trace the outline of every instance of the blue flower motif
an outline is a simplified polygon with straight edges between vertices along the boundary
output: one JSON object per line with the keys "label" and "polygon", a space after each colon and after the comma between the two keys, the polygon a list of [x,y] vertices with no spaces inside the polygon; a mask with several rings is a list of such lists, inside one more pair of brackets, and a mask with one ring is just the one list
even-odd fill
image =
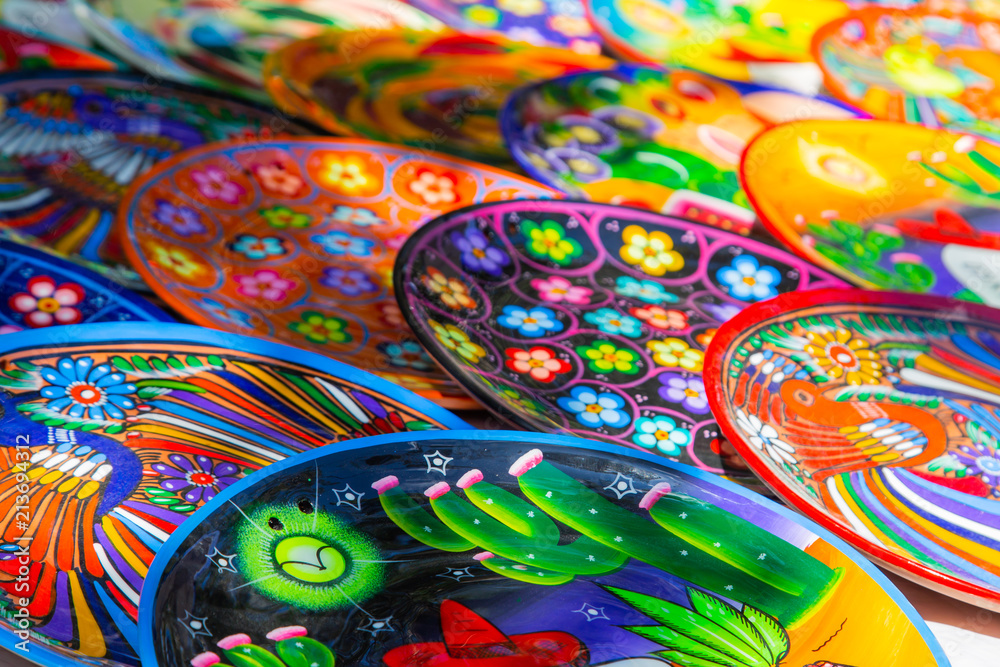
{"label": "blue flower motif", "polygon": [[365,271],[357,269],[346,269],[339,267],[326,267],[323,276],[319,282],[323,285],[335,289],[347,296],[354,297],[367,293],[379,292],[379,287]]}
{"label": "blue flower motif", "polygon": [[157,221],[173,230],[178,235],[185,238],[193,234],[205,233],[206,229],[198,212],[192,208],[184,205],[175,205],[165,200],[157,200],[153,216]]}
{"label": "blue flower motif", "polygon": [[635,432],[632,439],[635,444],[648,449],[656,449],[668,456],[680,456],[682,447],[686,446],[693,440],[689,430],[678,426],[675,420],[669,416],[661,415],[653,418],[642,417],[636,421]]}
{"label": "blue flower motif", "polygon": [[249,314],[240,310],[230,308],[217,300],[209,297],[201,299],[197,304],[206,312],[215,319],[241,327],[251,328],[252,326]]}
{"label": "blue flower motif", "polygon": [[740,255],[733,260],[731,265],[718,270],[716,276],[717,280],[728,288],[729,295],[736,299],[743,301],[760,301],[772,298],[778,295],[776,288],[782,280],[781,274],[772,266],[761,266],[757,258],[749,255]]}
{"label": "blue flower motif", "polygon": [[452,242],[461,253],[461,261],[464,269],[471,271],[482,272],[495,277],[501,275],[502,269],[510,264],[510,258],[503,250],[491,245],[485,235],[473,225],[469,225],[464,232],[452,232],[451,237]]}
{"label": "blue flower motif", "polygon": [[637,280],[629,276],[622,275],[617,278],[615,292],[619,295],[640,300],[655,305],[666,303],[675,303],[679,301],[679,297],[669,292],[660,284],[651,280]]}
{"label": "blue flower motif", "polygon": [[434,362],[419,343],[413,340],[405,340],[399,343],[382,343],[377,347],[388,359],[390,365],[405,368],[409,368],[419,371],[428,371],[434,369]]}
{"label": "blue flower motif", "polygon": [[90,357],[81,357],[74,362],[71,358],[61,358],[55,367],[41,367],[40,376],[50,384],[40,390],[41,396],[48,399],[47,408],[57,412],[66,411],[69,417],[76,419],[87,417],[94,420],[125,419],[124,410],[134,409],[136,404],[128,395],[137,392],[136,385],[125,382],[125,375],[114,371],[110,365],[102,364],[95,367]]}
{"label": "blue flower motif", "polygon": [[508,305],[503,308],[503,315],[497,318],[497,322],[504,327],[518,330],[521,335],[530,338],[542,337],[547,333],[557,333],[564,328],[563,323],[555,319],[555,313],[551,309],[543,307],[536,307],[529,309],[513,305]]}
{"label": "blue flower motif", "polygon": [[620,313],[612,308],[602,308],[584,315],[584,320],[597,326],[602,332],[612,335],[621,335],[631,338],[639,338],[642,334],[642,324],[638,319]]}
{"label": "blue flower motif", "polygon": [[622,409],[625,405],[625,400],[616,394],[607,392],[599,392],[591,387],[581,386],[572,389],[569,397],[561,397],[556,401],[560,408],[574,415],[577,421],[582,425],[588,428],[598,428],[604,425],[614,428],[621,428],[630,423],[631,418],[627,412]]}
{"label": "blue flower motif", "polygon": [[334,222],[350,224],[361,227],[366,227],[386,224],[386,222],[369,209],[360,207],[353,207],[341,205],[335,208],[329,219]]}
{"label": "blue flower motif", "polygon": [[372,250],[375,245],[374,241],[353,236],[345,232],[339,231],[334,231],[324,234],[311,236],[312,241],[322,246],[325,251],[333,255],[343,255],[348,254],[360,257],[366,257],[372,254]]}
{"label": "blue flower motif", "polygon": [[261,237],[245,234],[237,236],[230,246],[232,250],[243,255],[252,260],[257,260],[286,255],[287,250],[282,239],[278,237]]}

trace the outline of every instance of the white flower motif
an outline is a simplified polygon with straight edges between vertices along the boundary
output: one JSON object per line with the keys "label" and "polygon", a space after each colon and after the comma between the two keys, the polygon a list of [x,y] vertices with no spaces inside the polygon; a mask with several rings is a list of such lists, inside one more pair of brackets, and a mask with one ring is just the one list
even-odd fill
{"label": "white flower motif", "polygon": [[756,448],[763,451],[780,467],[786,465],[798,471],[798,462],[795,456],[795,450],[793,446],[779,438],[777,430],[769,424],[765,424],[755,415],[748,415],[741,409],[737,409],[735,421],[738,427],[746,434],[748,442]]}

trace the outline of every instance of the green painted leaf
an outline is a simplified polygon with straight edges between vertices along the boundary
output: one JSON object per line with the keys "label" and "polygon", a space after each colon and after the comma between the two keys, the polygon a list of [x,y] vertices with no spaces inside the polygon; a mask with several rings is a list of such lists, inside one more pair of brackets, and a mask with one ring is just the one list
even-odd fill
{"label": "green painted leaf", "polygon": [[628,626],[624,629],[657,643],[672,651],[682,654],[694,660],[700,660],[703,664],[718,665],[725,667],[746,667],[746,663],[741,662],[698,642],[691,638],[661,626]]}
{"label": "green painted leaf", "polygon": [[180,370],[184,368],[184,364],[179,360],[176,357],[170,356],[166,358],[166,363],[172,368]]}
{"label": "green painted leaf", "polygon": [[275,645],[278,654],[288,667],[334,667],[335,661],[334,653],[327,647],[318,641],[305,637],[300,637],[280,641]]}
{"label": "green painted leaf", "polygon": [[784,658],[788,651],[790,645],[788,636],[783,627],[772,617],[745,603],[742,613],[764,639],[777,663]]}
{"label": "green painted leaf", "polygon": [[116,434],[121,432],[125,429],[124,425],[120,424],[115,424],[110,426],[105,429],[105,432],[109,434]]}
{"label": "green painted leaf", "polygon": [[151,370],[151,366],[149,364],[145,359],[138,355],[134,355],[131,359],[132,363],[135,365],[136,369],[147,372]]}
{"label": "green painted leaf", "polygon": [[222,358],[216,355],[209,355],[207,358],[208,363],[214,366],[221,367],[224,365]]}
{"label": "green painted leaf", "polygon": [[727,667],[724,663],[722,664],[714,661],[710,661],[692,657],[676,651],[659,651],[655,654],[666,660],[672,665],[684,667]]}
{"label": "green painted leaf", "polygon": [[161,359],[156,357],[152,357],[150,361],[151,365],[157,370],[161,372],[165,372],[169,371],[169,366]]}
{"label": "green painted leaf", "polygon": [[741,612],[723,600],[704,592],[689,587],[688,594],[693,608],[697,613],[721,626],[744,641],[753,648],[773,665],[777,662],[764,639],[760,634]]}
{"label": "green painted leaf", "polygon": [[225,654],[234,667],[286,667],[277,657],[262,648],[255,645],[247,644],[227,650],[226,649]]}
{"label": "green painted leaf", "polygon": [[184,361],[187,366],[192,367],[199,367],[204,366],[202,362],[198,357],[191,355],[193,356],[187,356]]}
{"label": "green painted leaf", "polygon": [[117,357],[113,357],[111,361],[114,366],[120,370],[128,372],[135,372],[135,367],[124,358],[120,356],[115,356]]}

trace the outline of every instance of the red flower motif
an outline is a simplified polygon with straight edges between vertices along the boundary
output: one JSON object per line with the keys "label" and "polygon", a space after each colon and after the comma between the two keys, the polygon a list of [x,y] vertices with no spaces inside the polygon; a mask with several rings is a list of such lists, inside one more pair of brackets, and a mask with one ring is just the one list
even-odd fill
{"label": "red flower motif", "polygon": [[507,367],[518,373],[527,374],[534,380],[545,383],[553,382],[557,375],[565,373],[571,370],[571,365],[566,361],[556,358],[555,354],[551,349],[540,346],[536,346],[527,350],[514,348],[509,348],[504,352],[508,358],[505,363]]}
{"label": "red flower motif", "polygon": [[48,276],[37,276],[29,280],[27,287],[28,291],[15,294],[9,298],[9,306],[15,311],[24,315],[24,321],[29,327],[40,328],[56,325],[64,325],[78,323],[82,318],[80,311],[74,307],[82,302],[86,295],[82,287],[74,283],[63,283],[57,286],[55,280]]}
{"label": "red flower motif", "polygon": [[631,315],[653,327],[664,330],[681,330],[687,328],[688,324],[688,317],[684,312],[672,309],[668,310],[658,306],[648,306],[644,307],[634,307],[630,309]]}

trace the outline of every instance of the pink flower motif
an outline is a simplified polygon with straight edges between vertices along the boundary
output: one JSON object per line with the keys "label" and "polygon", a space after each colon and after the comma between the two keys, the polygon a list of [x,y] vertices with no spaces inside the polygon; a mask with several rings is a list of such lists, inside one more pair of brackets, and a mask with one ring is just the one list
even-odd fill
{"label": "pink flower motif", "polygon": [[539,296],[542,300],[553,303],[564,302],[572,304],[583,305],[590,303],[590,297],[594,292],[589,288],[574,285],[567,279],[556,276],[552,276],[548,278],[532,280],[530,284],[539,292]]}
{"label": "pink flower motif", "polygon": [[411,192],[421,197],[425,204],[429,206],[448,205],[456,204],[460,198],[456,190],[458,183],[458,178],[449,172],[438,175],[428,169],[420,169],[417,173],[417,177],[409,183],[408,187]]}
{"label": "pink flower motif", "polygon": [[234,280],[239,284],[238,293],[253,298],[259,297],[273,302],[280,303],[286,299],[288,291],[296,287],[297,281],[281,278],[277,272],[269,269],[262,269],[256,271],[252,276],[242,275],[235,275]]}
{"label": "pink flower motif", "polygon": [[396,303],[390,302],[385,302],[378,305],[381,312],[381,319],[383,323],[390,327],[400,327],[404,325],[404,321],[401,311]]}
{"label": "pink flower motif", "polygon": [[504,352],[507,357],[505,365],[512,370],[521,374],[527,374],[535,380],[545,383],[553,382],[557,375],[570,371],[573,367],[567,362],[557,358],[551,349],[540,346],[536,346],[527,350],[514,348],[509,348]]}
{"label": "pink flower motif", "polygon": [[15,325],[2,325],[0,328],[0,335],[19,332],[19,331],[23,331],[23,328]]}
{"label": "pink flower motif", "polygon": [[230,180],[228,174],[217,166],[209,165],[203,171],[195,170],[191,172],[191,177],[197,185],[199,192],[207,198],[212,200],[217,199],[225,203],[233,205],[237,203],[241,195],[245,193],[245,189],[240,185]]}
{"label": "pink flower motif", "polygon": [[289,197],[297,195],[304,184],[303,179],[288,170],[279,161],[269,164],[259,164],[252,167],[253,172],[266,190]]}
{"label": "pink flower motif", "polygon": [[56,324],[60,325],[73,324],[81,321],[82,315],[76,307],[86,296],[84,289],[75,283],[63,283],[57,286],[54,280],[48,276],[36,276],[27,282],[27,292],[16,293],[9,298],[9,306],[15,311],[25,315],[24,321],[29,327],[36,328],[48,327]]}

